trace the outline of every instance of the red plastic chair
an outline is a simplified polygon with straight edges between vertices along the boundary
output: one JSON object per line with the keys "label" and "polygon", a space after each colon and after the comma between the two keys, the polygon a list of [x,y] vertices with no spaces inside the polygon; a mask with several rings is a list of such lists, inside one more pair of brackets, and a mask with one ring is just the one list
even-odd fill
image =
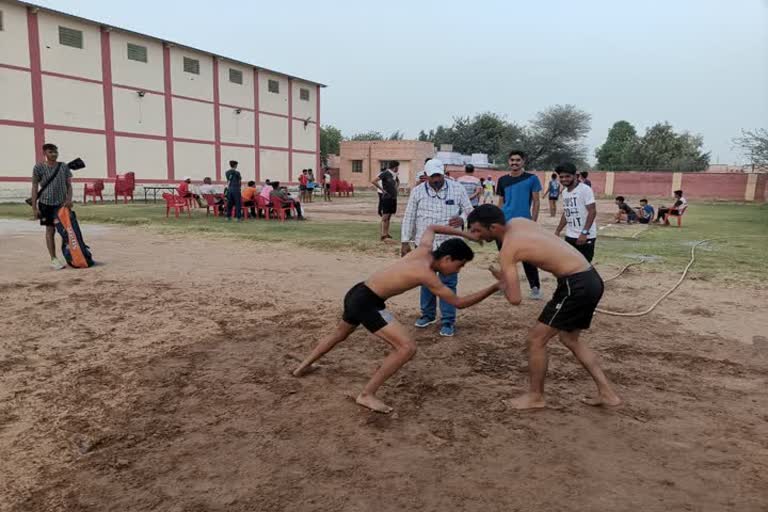
{"label": "red plastic chair", "polygon": [[255,197],[257,214],[262,214],[265,220],[270,220],[270,210],[272,206],[272,203],[261,195],[256,195]]}
{"label": "red plastic chair", "polygon": [[671,213],[665,214],[664,219],[664,225],[670,225],[670,219],[672,218],[677,219],[677,227],[682,227],[682,218],[687,210],[687,206],[684,208],[679,210],[674,208],[670,210],[670,212],[674,211],[678,213],[677,215],[671,215]]}
{"label": "red plastic chair", "polygon": [[220,215],[219,211],[219,207],[217,203],[218,197],[214,194],[203,194],[202,196],[206,202],[206,216],[209,216],[212,208],[215,217],[218,217]]}
{"label": "red plastic chair", "polygon": [[275,213],[277,219],[284,222],[287,217],[287,212],[290,212],[292,209],[295,210],[294,203],[291,201],[282,201],[279,197],[272,196],[271,199],[272,209]]}
{"label": "red plastic chair", "polygon": [[119,195],[124,196],[124,202],[126,205],[129,197],[133,203],[134,199],[135,175],[133,172],[129,172],[123,175],[117,175],[115,178],[115,202],[117,203]]}
{"label": "red plastic chair", "polygon": [[185,199],[179,196],[166,193],[161,194],[166,202],[166,217],[169,217],[169,212],[172,207],[175,211],[175,215],[177,219],[180,212],[187,211],[189,217],[191,217],[191,211]]}
{"label": "red plastic chair", "polygon": [[84,187],[84,195],[83,204],[87,204],[87,198],[89,195],[93,197],[93,201],[96,202],[98,197],[103,204],[104,200],[102,194],[105,186],[103,180],[97,180],[93,183],[86,183]]}

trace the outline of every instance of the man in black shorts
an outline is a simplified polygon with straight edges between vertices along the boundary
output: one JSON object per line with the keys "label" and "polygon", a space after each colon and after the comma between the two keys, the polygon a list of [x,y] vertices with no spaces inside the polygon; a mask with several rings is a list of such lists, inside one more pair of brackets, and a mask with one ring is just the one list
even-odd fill
{"label": "man in black shorts", "polygon": [[399,166],[399,162],[395,161],[390,161],[387,169],[383,171],[378,175],[377,179],[371,182],[377,189],[379,193],[379,199],[378,212],[381,217],[381,224],[380,239],[384,241],[392,238],[389,232],[390,228],[391,217],[397,212],[397,198],[399,181],[397,175]]}
{"label": "man in black shorts", "polygon": [[517,409],[545,408],[544,385],[547,368],[547,342],[557,334],[561,342],[571,351],[590,374],[597,385],[597,397],[584,401],[590,405],[616,406],[622,403],[601,368],[593,351],[579,339],[580,332],[590,327],[593,314],[603,294],[603,282],[597,272],[576,249],[552,234],[544,232],[532,221],[520,218],[512,219],[505,224],[504,212],[492,205],[481,205],[470,214],[467,221],[472,235],[486,241],[503,241],[499,257],[501,271],[494,271],[499,280],[509,302],[516,305],[521,303],[520,286],[516,264],[526,261],[555,275],[559,282],[553,297],[545,307],[529,334],[528,343],[530,390],[520,397],[506,402],[510,407]]}
{"label": "man in black shorts", "polygon": [[432,226],[426,229],[417,248],[411,251],[391,266],[372,275],[364,282],[359,283],[349,290],[344,299],[344,312],[335,332],[323,339],[292,374],[299,378],[310,371],[312,364],[352,334],[360,324],[393,347],[394,351],[387,356],[356,399],[358,404],[377,412],[388,413],[393,410],[375,395],[382,384],[412,358],[416,351],[416,346],[408,332],[385,308],[385,300],[419,286],[425,286],[442,300],[459,308],[469,307],[487,298],[499,289],[498,282],[479,291],[460,298],[439,279],[437,272],[447,275],[457,273],[474,255],[472,250],[462,239],[452,238],[442,243],[436,250],[432,251],[435,233],[457,235],[469,238],[469,234],[444,226]]}
{"label": "man in black shorts", "polygon": [[45,161],[35,165],[33,170],[31,199],[34,215],[46,229],[45,237],[52,268],[58,270],[66,267],[56,256],[55,242],[54,237],[58,211],[63,206],[72,208],[72,172],[66,163],[58,162],[58,148],[53,144],[45,144],[41,147],[45,155]]}

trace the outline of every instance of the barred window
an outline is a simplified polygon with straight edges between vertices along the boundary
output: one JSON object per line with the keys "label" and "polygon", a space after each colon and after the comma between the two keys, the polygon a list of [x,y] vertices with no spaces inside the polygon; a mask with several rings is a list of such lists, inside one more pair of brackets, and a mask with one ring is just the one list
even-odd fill
{"label": "barred window", "polygon": [[275,80],[268,80],[268,91],[271,93],[279,94],[279,81]]}
{"label": "barred window", "polygon": [[355,173],[362,173],[363,171],[363,160],[353,160],[351,161],[352,165],[352,172]]}
{"label": "barred window", "polygon": [[183,58],[183,64],[184,72],[200,75],[200,64],[199,60],[186,57]]}
{"label": "barred window", "polygon": [[310,93],[309,89],[304,88],[300,88],[300,100],[307,101],[311,100],[310,99]]}
{"label": "barred window", "polygon": [[148,52],[147,47],[131,43],[127,43],[127,58],[130,60],[146,63],[148,62]]}
{"label": "barred window", "polygon": [[73,29],[61,26],[59,26],[59,41],[61,45],[67,46],[75,48],[82,49],[83,47],[83,32],[80,30]]}
{"label": "barred window", "polygon": [[229,71],[229,80],[230,82],[242,85],[243,83],[243,75],[242,71],[235,69],[230,68]]}

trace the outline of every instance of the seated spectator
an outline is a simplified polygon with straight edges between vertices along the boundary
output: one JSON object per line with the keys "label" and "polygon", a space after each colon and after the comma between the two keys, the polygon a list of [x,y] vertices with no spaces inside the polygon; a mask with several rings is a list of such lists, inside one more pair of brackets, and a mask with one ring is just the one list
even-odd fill
{"label": "seated spectator", "polygon": [[273,188],[269,179],[266,179],[264,184],[261,189],[259,193],[260,196],[265,199],[269,202],[270,200],[271,193],[273,190]]}
{"label": "seated spectator", "polygon": [[201,200],[199,195],[193,192],[190,188],[191,181],[191,177],[187,177],[182,178],[182,180],[177,187],[177,191],[180,196],[186,199],[191,198],[195,199],[199,206],[204,206]]}
{"label": "seated spectator", "polygon": [[667,217],[670,216],[681,216],[687,208],[688,204],[686,199],[684,198],[682,189],[674,191],[675,202],[672,208],[668,208],[663,205],[659,207],[658,214],[656,221],[657,223],[664,222],[665,224],[669,224]]}
{"label": "seated spectator", "polygon": [[243,207],[249,207],[250,209],[251,218],[256,218],[256,200],[255,198],[258,193],[255,181],[249,181],[245,187],[242,192],[242,203]]}
{"label": "seated spectator", "polygon": [[625,202],[625,198],[622,196],[618,196],[615,198],[615,202],[618,207],[618,210],[615,216],[614,221],[617,223],[621,223],[622,220],[625,220],[629,225],[637,221],[637,215],[633,209]]}
{"label": "seated spectator", "polygon": [[285,187],[280,187],[279,181],[275,181],[270,183],[273,189],[270,196],[272,201],[275,202],[292,204],[296,210],[298,220],[304,220],[303,213],[301,207],[300,202],[292,198]]}
{"label": "seated spectator", "polygon": [[644,198],[640,200],[640,206],[636,208],[637,212],[638,222],[642,224],[647,224],[653,221],[654,211],[653,207],[648,204],[648,200]]}
{"label": "seated spectator", "polygon": [[206,177],[203,181],[203,184],[198,188],[198,192],[202,195],[213,195],[215,198],[215,203],[219,211],[219,213],[223,213],[224,209],[223,187],[220,187],[212,184],[212,181],[210,177]]}

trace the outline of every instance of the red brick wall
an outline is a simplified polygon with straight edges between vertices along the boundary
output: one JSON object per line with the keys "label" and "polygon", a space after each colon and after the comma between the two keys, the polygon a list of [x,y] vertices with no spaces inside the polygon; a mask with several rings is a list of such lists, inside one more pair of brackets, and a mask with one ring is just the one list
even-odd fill
{"label": "red brick wall", "polygon": [[768,199],[768,175],[764,174],[760,174],[758,178],[755,194],[755,201],[764,202]]}
{"label": "red brick wall", "polygon": [[613,196],[623,195],[624,196],[642,196],[665,197],[670,196],[672,187],[673,179],[672,173],[619,172],[614,172],[614,179]]}
{"label": "red brick wall", "polygon": [[743,201],[745,197],[746,186],[748,177],[746,174],[721,174],[699,173],[683,173],[681,188],[684,192],[685,197],[691,199],[710,199]]}

